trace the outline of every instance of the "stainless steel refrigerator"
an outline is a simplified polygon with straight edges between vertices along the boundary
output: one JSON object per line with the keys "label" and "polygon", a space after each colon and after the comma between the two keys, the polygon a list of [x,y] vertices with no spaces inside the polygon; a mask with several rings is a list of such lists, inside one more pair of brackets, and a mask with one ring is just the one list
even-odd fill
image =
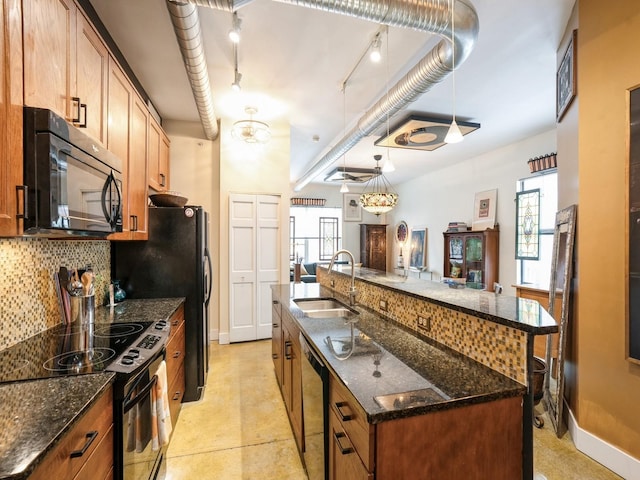
{"label": "stainless steel refrigerator", "polygon": [[212,272],[208,241],[209,214],[200,206],[186,206],[184,207],[150,207],[148,223],[149,236],[147,241],[112,242],[112,279],[117,279],[129,298],[185,297],[185,394],[182,401],[194,401],[200,399],[206,385],[208,366],[209,324],[208,306],[211,294]]}

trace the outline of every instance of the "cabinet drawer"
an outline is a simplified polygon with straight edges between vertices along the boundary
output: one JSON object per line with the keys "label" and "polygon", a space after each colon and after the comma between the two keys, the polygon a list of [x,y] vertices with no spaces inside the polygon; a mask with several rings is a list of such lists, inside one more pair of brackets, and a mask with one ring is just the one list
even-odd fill
{"label": "cabinet drawer", "polygon": [[331,375],[330,380],[329,400],[331,409],[336,416],[342,428],[349,438],[360,458],[365,466],[369,471],[373,471],[374,433],[374,427],[370,425],[367,421],[365,413],[357,402],[340,381]]}
{"label": "cabinet drawer", "polygon": [[[112,387],[109,387],[91,408],[63,438],[60,442],[46,457],[30,477],[30,480],[69,479],[73,479],[109,432],[113,423]],[[71,457],[72,452],[80,452],[85,446],[86,450],[80,455]],[[91,440],[93,432],[97,432]],[[113,444],[113,441],[107,443]]]}
{"label": "cabinet drawer", "polygon": [[172,423],[172,426],[175,427],[181,408],[181,404],[185,389],[185,384],[184,369],[180,368],[175,378],[169,382],[168,394],[170,411]]}
{"label": "cabinet drawer", "polygon": [[329,416],[329,478],[332,480],[369,480],[373,478],[373,474],[368,471],[363,464],[348,436],[344,430],[334,411],[330,411]]}
{"label": "cabinet drawer", "polygon": [[183,324],[185,319],[184,314],[184,302],[173,315],[170,319],[170,323],[171,329],[170,328],[169,342],[177,332],[181,324]]}
{"label": "cabinet drawer", "polygon": [[113,428],[110,428],[82,468],[74,480],[93,480],[97,478],[105,478],[112,469],[113,461]]}
{"label": "cabinet drawer", "polygon": [[174,336],[169,341],[166,347],[167,379],[169,385],[175,377],[179,369],[182,369],[185,356],[185,332],[184,321],[177,330]]}

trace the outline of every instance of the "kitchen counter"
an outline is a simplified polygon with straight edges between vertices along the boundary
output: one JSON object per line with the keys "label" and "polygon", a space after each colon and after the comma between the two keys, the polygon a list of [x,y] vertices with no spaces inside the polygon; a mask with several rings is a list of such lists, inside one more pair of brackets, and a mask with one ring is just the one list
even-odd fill
{"label": "kitchen counter", "polygon": [[[369,422],[373,424],[389,420],[417,415],[510,397],[521,396],[526,393],[526,387],[501,374],[445,347],[419,339],[393,322],[386,320],[362,306],[353,307],[360,313],[354,325],[341,318],[308,318],[292,300],[302,298],[335,297],[344,301],[344,297],[319,284],[291,284],[272,286],[274,294],[295,319],[304,335],[335,375],[346,385],[365,411]],[[352,324],[354,333],[353,353],[346,359],[339,358],[347,355],[351,349],[351,330]]]}
{"label": "kitchen counter", "polygon": [[113,373],[93,374],[0,384],[0,404],[3,408],[0,412],[0,479],[22,480],[26,478],[46,455],[73,426],[83,413],[87,411],[111,383],[114,377]]}
{"label": "kitchen counter", "polygon": [[[535,335],[554,333],[558,331],[558,325],[554,319],[538,302],[527,299],[492,293],[470,288],[451,288],[447,284],[409,277],[402,276],[356,266],[355,271],[356,279],[368,283],[415,297],[454,310],[471,315]],[[351,271],[351,266],[334,266],[334,270],[350,277]]]}
{"label": "kitchen counter", "polygon": [[[0,480],[20,480],[26,478],[74,425],[81,415],[86,412],[112,382],[115,375],[109,372],[62,376],[30,380],[0,382]],[[131,299],[115,305],[113,309],[106,307],[97,307],[95,313],[95,324],[118,322],[149,322],[170,318],[184,301],[184,297],[159,299]],[[0,352],[0,373],[5,373],[0,378],[16,379],[12,373],[22,361],[26,367],[25,355],[31,348],[41,348],[35,336]]]}

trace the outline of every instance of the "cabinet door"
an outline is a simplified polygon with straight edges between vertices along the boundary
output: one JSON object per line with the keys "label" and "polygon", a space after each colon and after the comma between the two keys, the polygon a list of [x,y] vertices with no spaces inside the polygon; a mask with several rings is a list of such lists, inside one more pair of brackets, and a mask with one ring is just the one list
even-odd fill
{"label": "cabinet door", "polygon": [[76,109],[71,104],[71,97],[76,88],[75,67],[76,55],[76,22],[77,8],[72,0],[31,0],[23,2],[24,46],[24,100],[26,105],[51,109],[71,122]]}
{"label": "cabinet door", "polygon": [[84,15],[78,11],[77,18],[77,43],[76,50],[77,54],[76,95],[86,107],[82,108],[79,125],[92,137],[104,146],[107,142],[106,136],[107,122],[106,102],[109,61],[109,56],[107,48]]}
{"label": "cabinet door", "polygon": [[18,235],[22,233],[22,227],[17,217],[18,209],[22,209],[22,200],[18,203],[16,191],[16,187],[23,184],[23,151],[22,128],[23,105],[22,90],[22,59],[21,0],[1,0],[0,5],[0,51],[2,55],[0,62],[0,235],[5,236]]}
{"label": "cabinet door", "polygon": [[282,335],[281,306],[279,301],[275,299],[272,299],[272,357],[277,381],[280,388],[282,388],[283,364],[283,356],[282,352],[283,344]]}
{"label": "cabinet door", "polygon": [[162,129],[161,128],[160,143],[159,166],[159,183],[163,190],[169,190],[170,186],[170,141]]}
{"label": "cabinet door", "polygon": [[148,111],[145,103],[134,93],[133,98],[130,137],[130,151],[127,182],[130,222],[130,228],[133,240],[144,240],[148,238],[147,191],[147,141]]}
{"label": "cabinet door", "polygon": [[477,286],[481,285],[485,279],[484,264],[485,266],[484,255],[484,243],[482,235],[468,235],[464,237],[464,261],[462,273],[468,284],[473,284]]}
{"label": "cabinet door", "polygon": [[169,142],[161,127],[154,118],[150,114],[149,131],[149,150],[148,154],[149,162],[149,187],[156,191],[167,191],[169,187]]}
{"label": "cabinet door", "polygon": [[370,480],[374,476],[368,472],[362,463],[354,447],[345,431],[343,429],[333,410],[330,410],[329,417],[329,480]]}

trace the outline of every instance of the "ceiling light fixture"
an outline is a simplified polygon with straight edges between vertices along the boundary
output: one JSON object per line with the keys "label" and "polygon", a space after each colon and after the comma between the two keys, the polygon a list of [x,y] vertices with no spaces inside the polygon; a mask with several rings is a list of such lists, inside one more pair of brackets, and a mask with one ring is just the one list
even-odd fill
{"label": "ceiling light fixture", "polygon": [[245,112],[249,115],[249,119],[235,122],[232,128],[232,136],[236,139],[252,144],[258,143],[263,144],[268,142],[271,137],[271,133],[268,124],[253,119],[253,115],[257,114],[257,108],[249,106],[245,108]]}
{"label": "ceiling light fixture", "polygon": [[239,43],[240,39],[241,26],[242,20],[238,17],[236,12],[233,13],[232,27],[228,34],[229,39],[235,44]]}
{"label": "ceiling light fixture", "polygon": [[381,49],[381,40],[380,38],[381,32],[377,32],[371,44],[371,51],[369,57],[372,62],[376,63],[380,62],[382,57],[380,47]]}
{"label": "ceiling light fixture", "polygon": [[360,203],[365,210],[378,216],[391,210],[396,206],[398,200],[398,196],[392,189],[389,183],[382,172],[379,162],[382,158],[382,155],[373,155],[376,162],[375,169],[376,173],[374,177],[366,183],[364,191],[360,196]]}
{"label": "ceiling light fixture", "polygon": [[[343,137],[346,133],[346,84],[343,84]],[[348,193],[349,189],[346,183],[346,180],[343,176],[342,186],[341,184],[340,193]],[[343,153],[343,169],[347,170],[346,169],[346,153]]]}
{"label": "ceiling light fixture", "polygon": [[231,86],[232,90],[235,92],[240,92],[241,88],[240,82],[243,75],[238,71],[238,48],[235,43],[233,47],[234,53],[234,81]]}
{"label": "ceiling light fixture", "polygon": [[454,10],[455,0],[451,0],[452,29],[451,33],[452,55],[452,71],[453,93],[453,113],[452,122],[445,138],[445,143],[451,144],[460,142],[464,139],[456,120],[456,101],[455,78],[455,72],[456,68],[455,61],[455,14]]}

